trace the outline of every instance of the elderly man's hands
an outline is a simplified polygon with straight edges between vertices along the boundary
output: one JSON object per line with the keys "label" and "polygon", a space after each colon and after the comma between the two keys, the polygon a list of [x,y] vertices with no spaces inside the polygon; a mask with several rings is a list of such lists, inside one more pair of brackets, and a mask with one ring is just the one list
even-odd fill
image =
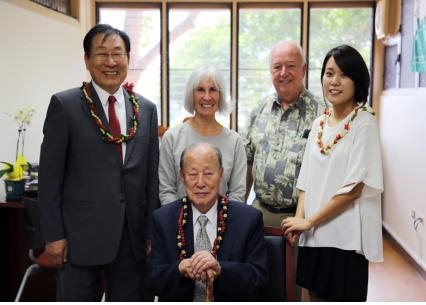
{"label": "elderly man's hands", "polygon": [[182,260],[179,265],[179,270],[182,275],[186,277],[189,277],[194,280],[201,280],[205,283],[208,279],[211,282],[221,274],[221,268],[219,263],[213,256],[209,251],[199,251],[195,252],[191,258]]}

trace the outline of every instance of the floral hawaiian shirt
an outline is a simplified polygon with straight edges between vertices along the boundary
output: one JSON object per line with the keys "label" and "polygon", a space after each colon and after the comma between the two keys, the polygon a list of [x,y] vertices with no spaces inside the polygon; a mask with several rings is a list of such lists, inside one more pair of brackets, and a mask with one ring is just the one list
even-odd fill
{"label": "floral hawaiian shirt", "polygon": [[276,95],[272,95],[263,99],[258,107],[251,113],[246,146],[247,160],[253,164],[254,189],[256,196],[263,204],[278,207],[291,208],[297,206],[298,194],[296,187],[297,179],[300,169],[306,143],[313,121],[323,112],[324,104],[320,104],[310,92],[304,89],[296,102],[290,105],[287,110],[282,109]]}

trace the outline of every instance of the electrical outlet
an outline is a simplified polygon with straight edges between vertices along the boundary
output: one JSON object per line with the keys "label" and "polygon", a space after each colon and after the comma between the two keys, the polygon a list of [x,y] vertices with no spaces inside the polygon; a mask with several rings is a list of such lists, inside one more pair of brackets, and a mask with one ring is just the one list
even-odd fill
{"label": "electrical outlet", "polygon": [[414,219],[416,218],[416,214],[415,210],[411,210],[411,218]]}

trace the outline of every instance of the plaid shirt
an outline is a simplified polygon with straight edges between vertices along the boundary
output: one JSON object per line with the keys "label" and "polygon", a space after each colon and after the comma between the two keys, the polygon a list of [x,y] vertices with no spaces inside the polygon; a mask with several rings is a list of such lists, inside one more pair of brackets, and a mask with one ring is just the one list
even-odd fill
{"label": "plaid shirt", "polygon": [[319,103],[310,92],[304,89],[296,102],[292,104],[284,112],[275,94],[263,99],[258,107],[251,113],[246,146],[247,160],[253,164],[254,189],[257,199],[267,205],[289,208],[297,206],[298,194],[296,186],[306,143],[313,122],[323,111],[325,105]]}

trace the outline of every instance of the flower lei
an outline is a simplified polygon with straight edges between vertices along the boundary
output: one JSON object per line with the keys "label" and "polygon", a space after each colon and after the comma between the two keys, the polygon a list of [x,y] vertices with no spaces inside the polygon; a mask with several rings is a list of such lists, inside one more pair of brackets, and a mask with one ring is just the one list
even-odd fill
{"label": "flower lei", "polygon": [[320,120],[317,135],[317,143],[321,153],[327,155],[338,142],[349,132],[351,124],[357,115],[359,111],[366,111],[374,115],[375,115],[374,111],[370,107],[359,105],[354,108],[352,115],[346,124],[344,124],[343,131],[342,133],[338,133],[332,142],[325,145],[322,140],[323,133],[323,129],[325,124],[331,115],[331,111],[327,108],[324,110],[324,114]]}
{"label": "flower lei", "polygon": [[132,124],[129,131],[128,135],[121,134],[117,136],[112,135],[108,128],[103,124],[99,116],[99,112],[96,108],[92,98],[90,96],[90,91],[89,86],[87,82],[83,82],[82,90],[90,113],[92,118],[102,134],[102,138],[105,142],[117,144],[121,144],[122,142],[126,142],[132,139],[136,133],[138,128],[139,107],[138,100],[133,90],[133,84],[128,83],[126,82],[123,86],[125,90],[129,93],[129,100],[132,104],[133,113],[131,121]]}
{"label": "flower lei", "polygon": [[[228,215],[228,210],[229,200],[227,196],[218,195],[218,202],[220,205],[219,218],[219,222],[217,228],[217,235],[214,241],[213,247],[210,253],[216,258],[222,242],[223,240],[223,236],[226,230],[226,222]],[[182,204],[179,215],[178,222],[177,244],[179,251],[179,256],[180,260],[187,258],[186,243],[184,228],[187,222],[188,210],[191,202],[187,196],[181,198]]]}

